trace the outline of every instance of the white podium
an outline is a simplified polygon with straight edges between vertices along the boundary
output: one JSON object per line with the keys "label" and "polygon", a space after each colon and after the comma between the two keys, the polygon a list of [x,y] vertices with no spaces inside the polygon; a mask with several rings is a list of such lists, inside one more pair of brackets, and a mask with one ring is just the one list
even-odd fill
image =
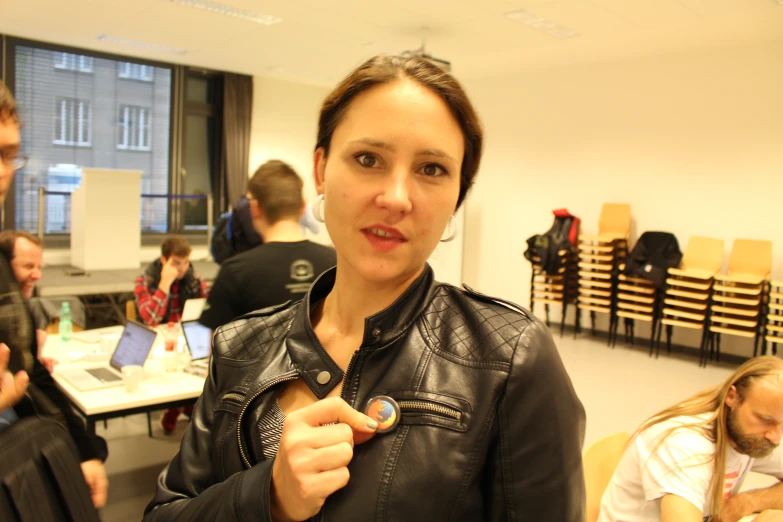
{"label": "white podium", "polygon": [[138,268],[140,264],[141,230],[141,171],[88,168],[83,168],[80,186],[71,194],[71,264],[75,267],[87,270]]}

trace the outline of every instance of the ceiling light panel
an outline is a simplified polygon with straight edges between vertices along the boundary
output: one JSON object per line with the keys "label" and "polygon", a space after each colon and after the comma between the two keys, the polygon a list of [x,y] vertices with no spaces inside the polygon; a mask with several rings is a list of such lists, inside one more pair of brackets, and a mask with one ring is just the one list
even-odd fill
{"label": "ceiling light panel", "polygon": [[168,0],[172,3],[197,8],[213,13],[253,22],[265,25],[272,25],[283,21],[282,18],[263,14],[240,8],[207,0]]}
{"label": "ceiling light panel", "polygon": [[116,37],[109,35],[101,34],[96,37],[98,40],[106,42],[137,47],[151,50],[160,51],[177,54],[186,54],[187,50],[180,49],[159,44],[150,43]]}
{"label": "ceiling light panel", "polygon": [[579,33],[567,27],[523,9],[505,14],[507,18],[524,24],[533,29],[561,39],[569,39],[581,36]]}

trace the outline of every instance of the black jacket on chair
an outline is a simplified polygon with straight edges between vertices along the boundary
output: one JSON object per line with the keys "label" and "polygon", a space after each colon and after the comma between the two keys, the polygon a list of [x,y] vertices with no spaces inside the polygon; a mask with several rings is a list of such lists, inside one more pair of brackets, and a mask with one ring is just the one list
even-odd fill
{"label": "black jacket on chair", "polygon": [[[264,460],[257,426],[288,380],[303,379],[319,399],[341,385],[343,399],[362,412],[369,398],[382,394],[418,407],[403,406],[398,428],[355,447],[349,484],[329,497],[315,521],[497,521],[584,522],[584,484],[581,456],[586,417],[546,327],[526,311],[502,301],[434,281],[429,266],[393,305],[366,320],[364,340],[344,373],[322,349],[311,327],[309,311],[333,289],[336,268],[322,274],[303,301],[251,313],[220,328],[214,336],[210,373],[178,453],[159,477],[157,494],[146,509],[144,521],[182,520],[199,521],[249,520],[270,521],[269,500],[273,460]],[[320,385],[315,377],[326,370],[332,378]]]}
{"label": "black jacket on chair", "polygon": [[653,282],[658,290],[664,290],[668,269],[678,267],[683,256],[676,238],[673,234],[666,232],[653,232],[649,231],[642,234],[627,259],[624,274],[628,276],[645,278]]}

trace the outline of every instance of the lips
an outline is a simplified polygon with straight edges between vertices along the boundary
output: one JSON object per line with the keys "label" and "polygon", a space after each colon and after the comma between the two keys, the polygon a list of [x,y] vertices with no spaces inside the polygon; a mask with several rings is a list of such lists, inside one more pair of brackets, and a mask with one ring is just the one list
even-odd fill
{"label": "lips", "polygon": [[405,235],[395,228],[382,225],[373,225],[361,230],[366,234],[370,234],[382,239],[393,240],[403,242],[407,241]]}

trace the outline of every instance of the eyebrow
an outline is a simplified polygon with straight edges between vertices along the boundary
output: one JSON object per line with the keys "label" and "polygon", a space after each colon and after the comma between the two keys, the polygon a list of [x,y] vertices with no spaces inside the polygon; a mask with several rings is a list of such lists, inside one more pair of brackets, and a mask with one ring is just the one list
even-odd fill
{"label": "eyebrow", "polygon": [[[353,140],[348,143],[361,143],[373,147],[395,152],[396,148],[392,145],[381,141],[370,138],[360,138],[362,139]],[[450,160],[456,162],[456,159],[444,151],[437,149],[427,149],[416,152],[416,156],[431,156],[449,159]]]}

